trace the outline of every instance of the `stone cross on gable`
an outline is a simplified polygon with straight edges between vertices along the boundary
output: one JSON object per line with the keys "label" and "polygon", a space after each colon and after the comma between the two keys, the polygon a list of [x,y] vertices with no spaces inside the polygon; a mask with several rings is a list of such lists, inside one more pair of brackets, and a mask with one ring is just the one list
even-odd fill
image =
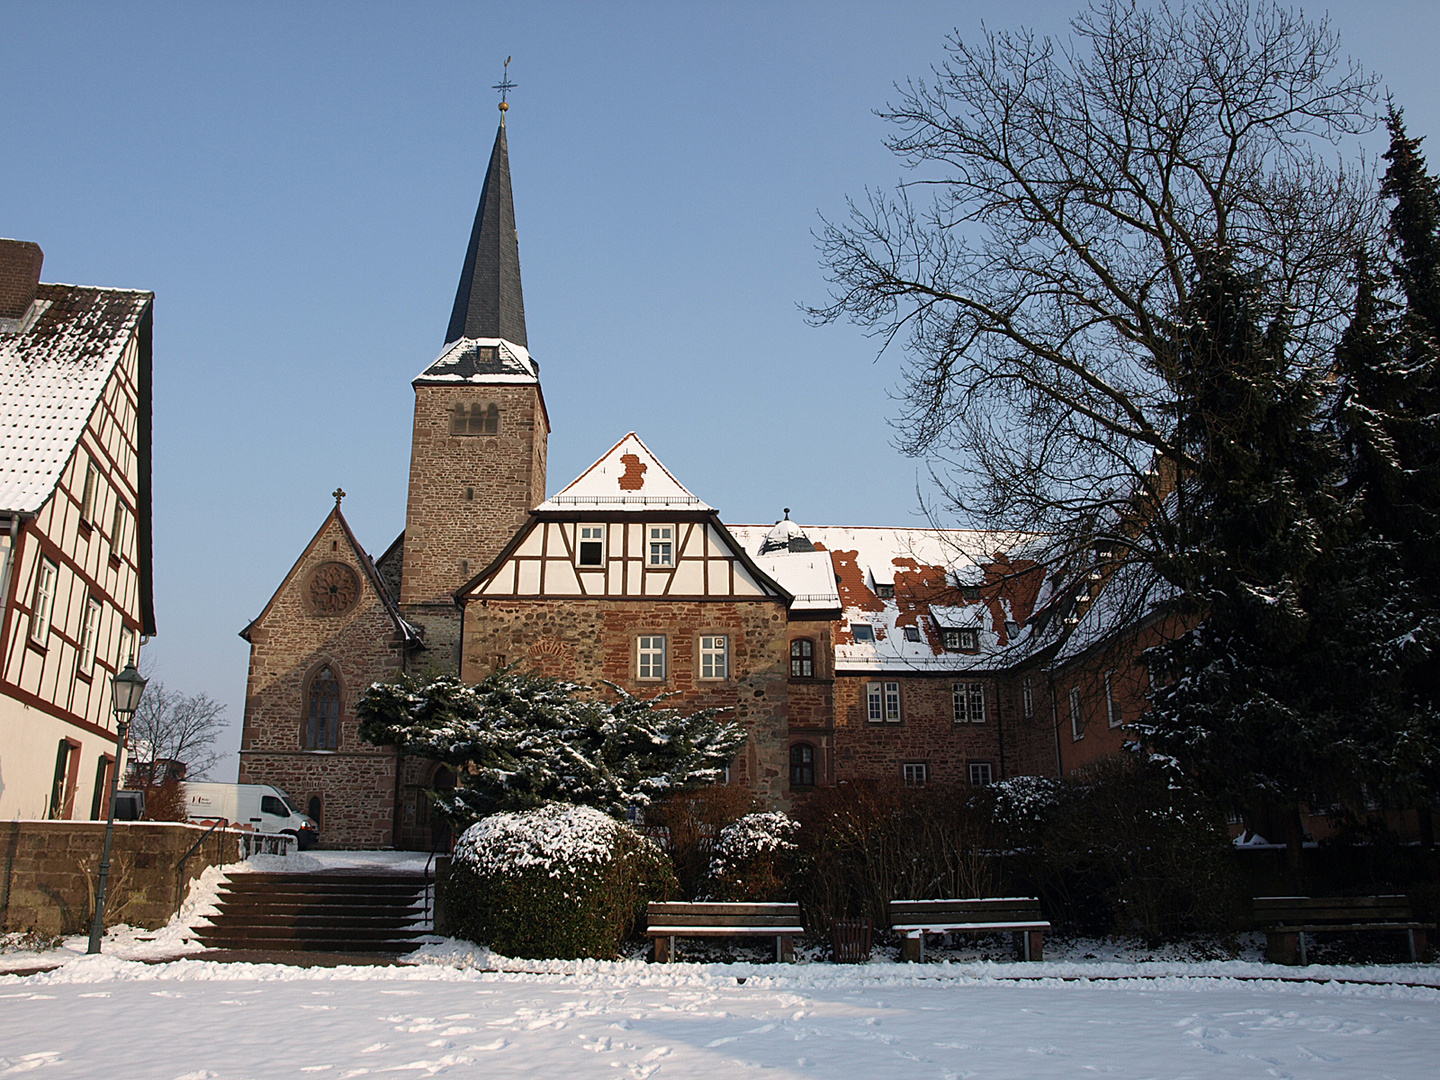
{"label": "stone cross on gable", "polygon": [[342,488],[338,487],[332,494],[336,501],[337,509],[342,501],[341,500],[345,497],[346,493]]}

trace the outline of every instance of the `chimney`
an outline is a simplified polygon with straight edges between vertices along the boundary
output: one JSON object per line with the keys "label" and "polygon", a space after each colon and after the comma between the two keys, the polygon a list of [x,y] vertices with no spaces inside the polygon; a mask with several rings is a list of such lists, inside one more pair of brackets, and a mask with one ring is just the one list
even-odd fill
{"label": "chimney", "polygon": [[0,319],[23,320],[36,298],[43,260],[43,252],[37,243],[0,238]]}

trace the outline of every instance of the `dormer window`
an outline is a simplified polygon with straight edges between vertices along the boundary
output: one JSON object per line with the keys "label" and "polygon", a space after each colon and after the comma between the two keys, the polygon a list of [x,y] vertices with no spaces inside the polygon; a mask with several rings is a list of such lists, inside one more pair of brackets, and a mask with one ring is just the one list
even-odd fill
{"label": "dormer window", "polygon": [[960,590],[962,600],[966,603],[971,603],[978,602],[981,598],[981,590],[979,585],[963,585]]}
{"label": "dormer window", "polygon": [[873,627],[867,623],[851,623],[850,627],[853,640],[857,642],[873,642],[875,638]]}
{"label": "dormer window", "polygon": [[893,584],[877,584],[875,590],[876,596],[881,599],[893,599],[895,596],[895,588]]}
{"label": "dormer window", "polygon": [[948,629],[943,632],[943,640],[944,648],[948,651],[970,652],[977,651],[979,647],[977,630],[972,628]]}
{"label": "dormer window", "polygon": [[498,425],[499,409],[495,403],[475,403],[468,406],[464,403],[456,405],[451,417],[451,435],[491,435],[498,434]]}
{"label": "dormer window", "polygon": [[909,625],[903,628],[905,640],[909,642],[919,642],[921,638],[919,626]]}
{"label": "dormer window", "polygon": [[582,567],[600,567],[604,565],[605,529],[604,525],[580,525],[579,529],[578,550],[578,565]]}

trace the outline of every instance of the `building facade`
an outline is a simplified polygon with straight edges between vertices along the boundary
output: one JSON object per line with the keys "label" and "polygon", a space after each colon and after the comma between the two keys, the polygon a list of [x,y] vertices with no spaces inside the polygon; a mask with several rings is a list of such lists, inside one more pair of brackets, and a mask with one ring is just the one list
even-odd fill
{"label": "building facade", "polygon": [[151,292],[40,283],[43,253],[34,243],[0,239],[0,593],[4,603],[0,637],[0,818],[100,818],[106,816],[109,780],[119,755],[111,703],[111,679],[155,632],[151,570]]}
{"label": "building facade", "polygon": [[1074,603],[1027,553],[1031,537],[962,530],[804,526],[787,519],[763,525],[727,525],[631,431],[565,488],[546,498],[548,415],[525,324],[504,122],[494,143],[443,349],[414,380],[413,439],[404,531],[373,561],[345,524],[340,498],[258,617],[242,634],[252,646],[239,779],[276,784],[321,823],[322,844],[425,847],[433,841],[426,789],[455,782],[440,766],[360,742],[354,704],[367,685],[405,673],[448,672],[472,681],[512,664],[601,689],[608,682],[636,695],[670,694],[680,708],[727,708],[749,737],[729,774],[778,808],[821,786],[875,778],[913,785],[983,784],[1021,773],[1057,774],[1080,760],[1063,745],[1053,662],[1078,619]]}

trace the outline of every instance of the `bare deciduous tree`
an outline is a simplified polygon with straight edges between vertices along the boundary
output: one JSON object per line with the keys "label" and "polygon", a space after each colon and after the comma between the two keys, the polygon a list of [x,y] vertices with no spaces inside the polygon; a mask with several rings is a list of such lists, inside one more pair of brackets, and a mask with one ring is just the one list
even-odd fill
{"label": "bare deciduous tree", "polygon": [[933,77],[903,84],[898,103],[880,113],[900,131],[888,143],[912,174],[894,193],[851,202],[848,221],[825,222],[819,236],[832,302],[810,312],[819,323],[849,317],[888,345],[899,339],[908,353],[898,428],[903,450],[929,460],[949,508],[973,524],[1032,530],[1058,539],[1051,560],[1097,545],[1152,566],[1176,536],[1163,508],[1144,494],[1195,464],[1176,434],[1179,392],[1175,364],[1179,317],[1201,253],[1222,250],[1254,281],[1267,309],[1288,324],[1288,362],[1298,369],[1328,365],[1347,312],[1355,253],[1379,229],[1370,168],[1345,164],[1342,145],[1375,124],[1374,79],[1342,55],[1328,25],[1265,1],[1212,0],[1142,9],[1133,2],[1094,0],[1061,41],[1024,32],[986,33],[975,43],[953,36]]}
{"label": "bare deciduous tree", "polygon": [[159,680],[150,680],[131,722],[130,737],[136,763],[170,760],[182,762],[186,767],[186,778],[192,780],[203,779],[220,758],[214,744],[227,722],[224,716],[225,706],[211,699],[204,693],[188,696],[169,690]]}

